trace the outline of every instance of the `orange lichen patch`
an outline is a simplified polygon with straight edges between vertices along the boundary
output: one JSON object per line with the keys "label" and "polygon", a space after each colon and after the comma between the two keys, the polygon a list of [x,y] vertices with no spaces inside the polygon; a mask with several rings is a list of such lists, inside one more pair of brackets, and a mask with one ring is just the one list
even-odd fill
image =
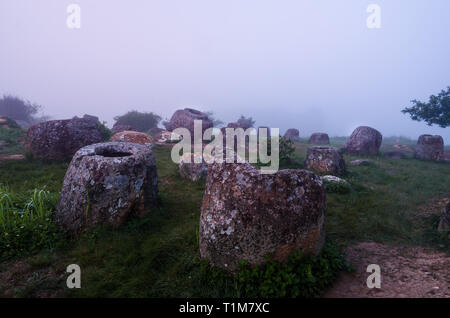
{"label": "orange lichen patch", "polygon": [[153,143],[153,138],[150,136],[144,133],[133,131],[122,131],[112,136],[111,140],[114,141],[125,142],[129,142],[143,145],[151,143]]}

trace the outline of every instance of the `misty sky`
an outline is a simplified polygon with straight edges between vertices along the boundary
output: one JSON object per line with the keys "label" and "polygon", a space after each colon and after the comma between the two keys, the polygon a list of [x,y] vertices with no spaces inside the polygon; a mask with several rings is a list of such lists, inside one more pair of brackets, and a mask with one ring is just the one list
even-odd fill
{"label": "misty sky", "polygon": [[[43,105],[45,113],[55,119],[66,118],[86,113],[98,116],[112,126],[114,117],[132,109],[155,112],[168,119],[176,109],[190,107],[205,111],[212,111],[225,122],[235,121],[241,114],[253,117],[260,126],[279,127],[283,133],[287,128],[298,128],[302,137],[318,131],[336,135],[349,135],[359,124],[376,127],[384,136],[401,135],[415,138],[424,133],[441,134],[450,145],[450,130],[415,122],[400,112],[413,99],[425,100],[450,85],[450,0],[306,0],[94,0],[0,0],[0,94],[10,93]],[[367,7],[371,2],[381,5],[382,29],[370,29],[366,27]],[[75,2],[81,6],[81,29],[69,29],[66,24],[67,6]]]}

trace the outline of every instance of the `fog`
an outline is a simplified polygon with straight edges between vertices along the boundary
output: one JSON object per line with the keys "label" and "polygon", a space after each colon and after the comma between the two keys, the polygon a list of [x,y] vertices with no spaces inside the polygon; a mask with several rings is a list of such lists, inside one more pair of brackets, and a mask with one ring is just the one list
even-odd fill
{"label": "fog", "polygon": [[[10,93],[43,105],[45,113],[56,119],[90,114],[98,116],[112,126],[114,117],[132,109],[154,112],[168,119],[176,109],[190,107],[205,111],[213,111],[218,118],[225,122],[235,121],[241,114],[253,117],[258,125],[280,128],[282,133],[288,128],[299,128],[302,138],[316,131],[326,132],[333,136],[349,135],[358,125],[368,125],[378,129],[385,136],[405,136],[415,138],[424,133],[441,134],[450,145],[450,130],[415,122],[400,112],[413,99],[425,100],[450,85],[450,0],[398,0],[394,1],[328,0],[225,0],[135,0],[131,1],[101,0],[0,0],[0,94]],[[376,2],[381,8],[381,29],[368,29],[366,6]],[[81,11],[81,29],[70,29],[67,25],[67,6],[73,2],[79,4]]]}

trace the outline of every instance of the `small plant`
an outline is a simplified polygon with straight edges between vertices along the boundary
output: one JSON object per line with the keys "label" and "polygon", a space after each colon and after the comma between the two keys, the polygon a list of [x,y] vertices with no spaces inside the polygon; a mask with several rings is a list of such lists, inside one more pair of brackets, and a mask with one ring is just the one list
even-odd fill
{"label": "small plant", "polygon": [[327,193],[332,193],[345,194],[350,193],[352,189],[350,185],[346,182],[332,182],[322,179],[324,185],[326,189]]}
{"label": "small plant", "polygon": [[292,140],[281,137],[279,137],[279,150],[280,162],[283,163],[289,163],[292,159],[294,155],[295,151],[295,147],[293,146],[293,142]]}
{"label": "small plant", "polygon": [[100,130],[101,135],[103,140],[108,142],[113,134],[111,130],[106,126],[106,122],[98,122],[97,124]]}
{"label": "small plant", "polygon": [[312,298],[321,296],[324,292],[333,282],[336,278],[338,273],[343,270],[351,270],[344,257],[336,246],[330,242],[327,242],[319,256],[316,257],[310,254],[304,256],[302,252],[297,252],[291,255],[286,263],[281,263],[274,261],[269,261],[265,264],[259,267],[251,266],[242,261],[239,271],[233,275],[224,270],[216,268],[212,268],[207,262],[203,262],[201,266],[202,276],[201,282],[206,285],[213,284],[215,288],[220,288],[225,296],[229,292],[231,287],[238,297],[251,298]]}
{"label": "small plant", "polygon": [[24,134],[21,128],[17,126],[17,124],[11,121],[11,123],[8,122],[7,124],[9,128],[4,128],[0,127],[0,144],[4,144],[4,147],[0,152],[7,153],[17,151],[20,149],[21,145],[20,141],[23,137],[24,139]]}
{"label": "small plant", "polygon": [[13,193],[3,186],[0,190],[0,259],[25,254],[43,248],[53,248],[58,241],[59,233],[51,217],[51,213],[54,209],[57,203],[58,195],[49,192],[44,190],[33,190],[29,196]]}

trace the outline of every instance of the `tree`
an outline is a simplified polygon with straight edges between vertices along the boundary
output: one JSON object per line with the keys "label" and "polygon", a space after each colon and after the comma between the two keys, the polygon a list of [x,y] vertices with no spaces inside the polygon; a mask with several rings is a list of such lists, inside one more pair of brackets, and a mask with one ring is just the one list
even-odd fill
{"label": "tree", "polygon": [[410,114],[411,118],[416,121],[424,121],[430,126],[436,124],[443,128],[450,126],[450,85],[445,92],[443,89],[437,96],[431,95],[427,104],[423,102],[415,100],[412,100],[413,106],[402,110],[402,113],[406,113]]}
{"label": "tree", "polygon": [[240,127],[244,128],[245,130],[254,126],[255,122],[252,118],[253,117],[249,117],[247,118],[242,115],[241,116],[236,123],[238,123]]}
{"label": "tree", "polygon": [[213,123],[213,127],[218,127],[223,126],[224,122],[216,118],[215,117],[213,112],[212,111],[208,111],[204,113],[208,116],[208,117]]}
{"label": "tree", "polygon": [[37,104],[24,100],[16,96],[8,95],[3,95],[3,98],[0,99],[0,115],[10,118],[14,120],[20,120],[29,123],[35,122],[36,118],[34,117],[38,112],[41,108],[41,106]]}
{"label": "tree", "polygon": [[127,125],[131,126],[141,132],[147,132],[149,129],[157,127],[162,118],[158,115],[151,112],[150,113],[144,112],[139,112],[135,110],[128,112],[121,116],[117,116],[113,119],[116,121],[115,125]]}

